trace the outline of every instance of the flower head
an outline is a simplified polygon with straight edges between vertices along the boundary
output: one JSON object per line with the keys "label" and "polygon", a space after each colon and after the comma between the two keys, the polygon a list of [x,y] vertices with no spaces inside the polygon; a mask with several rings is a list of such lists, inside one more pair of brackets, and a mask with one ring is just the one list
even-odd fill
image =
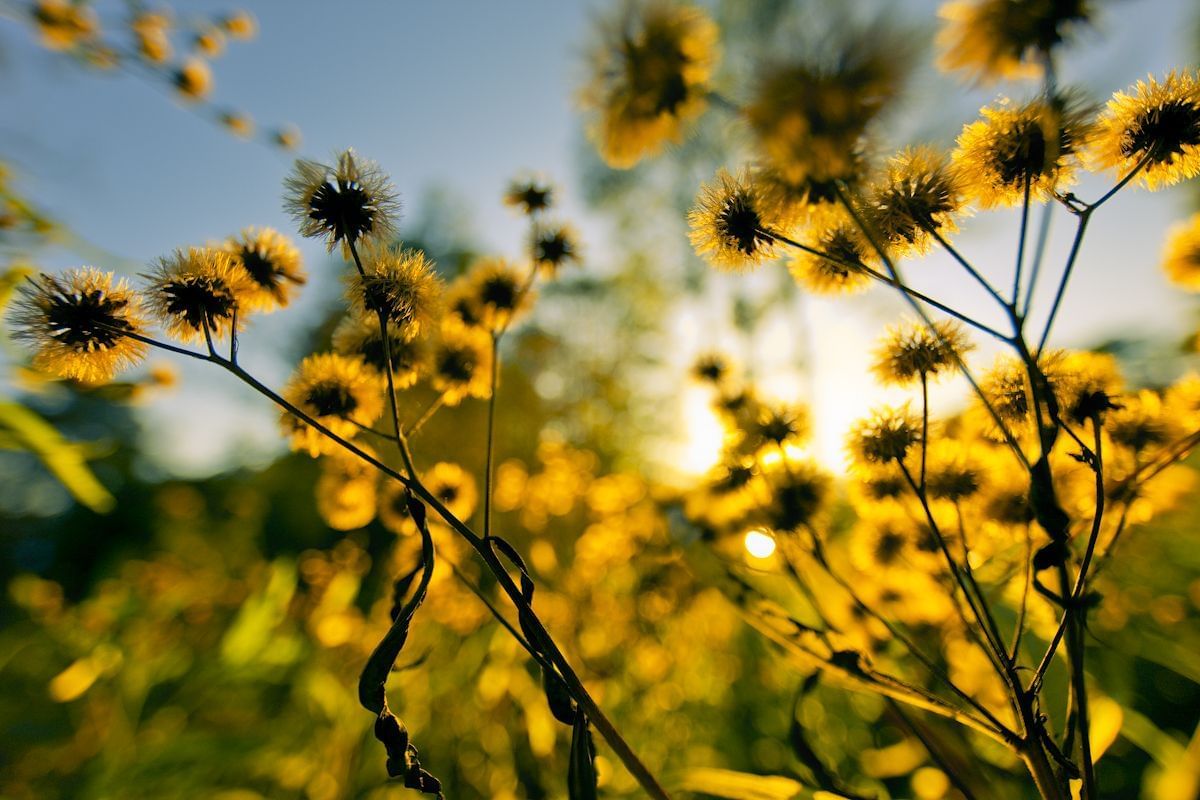
{"label": "flower head", "polygon": [[942,52],[938,65],[946,70],[962,70],[978,81],[989,82],[1002,78],[1036,77],[1042,71],[1036,59],[1039,54],[1047,54],[1068,39],[1073,29],[1087,22],[1091,16],[1092,0],[956,0],[944,4],[938,13],[946,21],[936,37]]}
{"label": "flower head", "polygon": [[504,196],[505,204],[518,209],[527,215],[532,216],[550,208],[552,204],[554,193],[553,189],[549,184],[534,176],[529,176],[513,180],[509,185]]}
{"label": "flower head", "polygon": [[487,257],[477,260],[466,275],[466,284],[470,287],[469,296],[476,323],[494,334],[508,327],[512,321],[529,310],[532,299],[524,278],[511,263],[504,259]]}
{"label": "flower head", "polygon": [[446,462],[437,462],[422,475],[422,482],[428,491],[442,503],[453,516],[460,520],[466,520],[473,514],[478,503],[479,496],[474,478],[458,464]]}
{"label": "flower head", "polygon": [[485,399],[490,395],[491,345],[490,336],[483,329],[465,326],[448,318],[441,327],[441,335],[434,346],[432,382],[434,389],[441,392],[446,405],[452,406],[457,405],[467,396]]}
{"label": "flower head", "polygon": [[[353,314],[342,321],[334,331],[332,341],[334,351],[344,356],[361,358],[365,365],[376,372],[381,383],[385,385],[387,365],[384,343],[377,317],[373,315]],[[422,337],[405,338],[401,327],[388,323],[387,353],[390,357],[393,374],[393,383],[396,389],[403,389],[412,386],[429,370],[429,351],[427,341]]]}
{"label": "flower head", "polygon": [[909,411],[907,407],[878,409],[869,417],[858,422],[852,427],[848,441],[848,447],[856,461],[876,464],[902,461],[913,446],[921,442],[920,422]]}
{"label": "flower head", "polygon": [[228,252],[213,248],[190,247],[177,250],[171,255],[160,259],[154,272],[147,276],[149,301],[151,310],[168,333],[185,342],[204,342],[207,335],[220,339],[230,332],[242,299],[253,285],[246,271]]}
{"label": "flower head", "polygon": [[571,262],[578,262],[580,258],[578,239],[572,227],[564,223],[543,223],[534,225],[531,236],[531,249],[533,260],[546,276],[553,276],[557,274],[559,268]]}
{"label": "flower head", "polygon": [[1200,291],[1200,212],[1190,217],[1187,221],[1175,224],[1169,231],[1162,258],[1162,267],[1171,282],[1190,291]]}
{"label": "flower head", "polygon": [[1014,107],[1006,101],[981,110],[982,119],[965,126],[959,138],[953,161],[961,177],[966,194],[985,208],[1023,203],[1027,189],[1031,201],[1045,201],[1054,191],[1069,184],[1091,127],[1087,111],[1071,98],[1064,97],[1051,104],[1038,100]]}
{"label": "flower head", "polygon": [[30,342],[34,348],[33,364],[37,368],[61,377],[89,383],[102,383],[112,378],[117,372],[144,359],[148,346],[126,334],[142,332],[145,323],[139,299],[121,279],[114,283],[112,274],[85,267],[69,271],[59,277],[42,274],[21,288],[13,316],[16,336]]}
{"label": "flower head", "polygon": [[[310,355],[303,360],[282,392],[284,398],[338,436],[346,439],[354,437],[362,426],[370,426],[382,415],[384,399],[375,373],[366,368],[362,360],[332,353]],[[312,456],[333,452],[338,445],[316,429],[285,411],[281,417],[282,427],[290,435],[292,449],[308,451]]]}
{"label": "flower head", "polygon": [[755,266],[776,256],[776,232],[773,227],[777,220],[772,215],[759,186],[745,170],[734,176],[723,169],[718,171],[714,181],[703,186],[696,203],[688,217],[691,228],[690,239],[697,252],[719,268],[737,270]]}
{"label": "flower head", "polygon": [[434,270],[433,264],[422,251],[372,243],[361,255],[365,276],[355,273],[350,276],[348,293],[353,307],[360,313],[382,314],[387,321],[398,328],[407,337],[416,336],[433,323],[439,309],[443,287]]}
{"label": "flower head", "polygon": [[605,161],[612,167],[629,168],[642,158],[658,153],[666,143],[680,141],[687,125],[706,109],[710,80],[717,58],[717,28],[704,11],[693,6],[654,0],[627,3],[619,19],[607,26],[593,57],[591,81],[581,94],[582,103],[592,116],[589,132]]}
{"label": "flower head", "polygon": [[694,362],[691,371],[691,375],[700,381],[717,385],[721,384],[729,373],[729,366],[726,359],[718,353],[709,353],[701,356]]}
{"label": "flower head", "polygon": [[372,162],[358,158],[351,149],[338,154],[336,167],[304,159],[297,160],[292,174],[285,183],[288,194],[284,208],[296,218],[302,236],[325,239],[329,251],[340,241],[346,251],[363,239],[369,238],[386,242],[394,233],[395,220],[399,212],[399,201],[386,175]]}
{"label": "flower head", "polygon": [[841,207],[827,206],[813,212],[807,225],[797,236],[801,243],[828,256],[828,258],[805,251],[794,251],[789,262],[789,271],[799,284],[815,294],[828,295],[859,292],[869,286],[872,278],[867,268],[878,269],[878,255],[854,220]]}
{"label": "flower head", "polygon": [[892,328],[882,345],[877,349],[873,370],[885,384],[904,385],[937,376],[945,371],[954,369],[962,355],[972,348],[961,326],[952,321],[934,322],[932,329],[923,323],[910,322]]}
{"label": "flower head", "polygon": [[884,175],[868,189],[866,209],[868,220],[896,256],[919,255],[928,251],[935,231],[939,236],[956,229],[952,216],[961,209],[963,201],[961,182],[944,155],[928,147],[916,147],[907,149],[889,160]]}
{"label": "flower head", "polygon": [[1151,75],[1145,82],[1139,81],[1132,93],[1117,92],[1112,98],[1097,123],[1097,130],[1090,154],[1095,166],[1112,169],[1122,178],[1145,162],[1136,180],[1151,190],[1200,175],[1200,71],[1172,71],[1160,82]]}
{"label": "flower head", "polygon": [[775,531],[794,531],[803,526],[809,524],[825,505],[828,499],[832,482],[829,476],[810,461],[789,459],[785,457],[765,465],[761,474],[754,477],[760,485],[759,495],[768,498],[766,502],[761,502],[758,511],[753,518]]}
{"label": "flower head", "polygon": [[189,58],[172,74],[175,87],[184,100],[195,102],[202,100],[211,92],[213,79],[211,69],[207,62],[198,58]]}
{"label": "flower head", "polygon": [[43,46],[51,50],[69,50],[97,35],[99,27],[94,9],[89,6],[61,0],[37,0],[32,9],[33,20],[38,30]]}
{"label": "flower head", "polygon": [[[375,517],[378,473],[372,465],[344,449],[337,448],[320,458],[321,471],[314,488],[318,513],[331,529],[346,531],[365,527]],[[358,445],[362,450],[374,455],[370,448],[364,445]]]}
{"label": "flower head", "polygon": [[270,312],[288,305],[294,288],[303,285],[306,281],[299,251],[289,239],[271,228],[248,228],[225,243],[225,248],[232,256],[236,264],[240,264],[250,278],[243,300],[248,310]]}

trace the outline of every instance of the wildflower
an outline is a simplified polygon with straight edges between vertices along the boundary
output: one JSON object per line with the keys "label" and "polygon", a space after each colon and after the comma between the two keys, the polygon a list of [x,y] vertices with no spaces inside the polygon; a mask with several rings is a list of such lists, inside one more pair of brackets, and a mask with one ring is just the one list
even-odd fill
{"label": "wildflower", "polygon": [[880,501],[897,499],[910,490],[901,473],[892,463],[880,464],[869,463],[853,465],[853,474],[854,480],[850,485],[853,490],[851,497],[856,508],[868,508]]}
{"label": "wildflower", "polygon": [[[377,488],[377,473],[374,467],[353,453],[338,448],[331,451],[320,459],[321,471],[314,488],[318,513],[330,528],[342,531],[352,530],[364,527],[374,519],[376,512]],[[360,448],[374,456],[370,448],[359,444]]]}
{"label": "wildflower", "polygon": [[457,405],[467,396],[485,399],[490,395],[491,388],[490,375],[492,356],[490,338],[486,332],[478,328],[467,327],[448,319],[442,326],[441,335],[434,346],[432,383],[435,390],[441,392],[446,405],[452,406]]}
{"label": "wildflower", "polygon": [[250,40],[257,34],[257,22],[255,18],[249,11],[241,10],[220,19],[218,23],[223,31],[236,40]]}
{"label": "wildflower", "polygon": [[617,168],[629,168],[642,158],[658,153],[667,142],[680,142],[686,126],[706,109],[710,78],[717,59],[717,28],[703,11],[695,7],[655,0],[628,4],[620,19],[606,28],[603,41],[594,54],[591,81],[582,94],[583,105],[595,116],[588,130],[606,163]]}
{"label": "wildflower", "polygon": [[443,303],[448,317],[468,327],[478,327],[481,323],[480,312],[477,305],[477,298],[475,289],[467,275],[462,275],[451,283],[444,295]]}
{"label": "wildflower", "polygon": [[928,147],[917,147],[908,149],[889,160],[884,176],[868,189],[866,209],[868,220],[896,257],[928,252],[934,232],[941,235],[956,229],[952,216],[961,208],[963,197],[959,179],[943,155]]}
{"label": "wildflower", "polygon": [[98,24],[94,10],[88,6],[62,0],[37,0],[32,9],[32,16],[43,45],[48,49],[59,51],[72,49],[81,43],[95,37],[98,32]]}
{"label": "wildflower", "polygon": [[1068,39],[1072,29],[1090,21],[1092,0],[959,0],[944,4],[938,13],[946,22],[937,35],[937,43],[942,50],[938,65],[945,70],[962,70],[981,82],[991,82],[997,79],[1036,77],[1041,71],[1035,57],[1049,53]]}
{"label": "wildflower", "polygon": [[229,333],[242,297],[252,288],[252,281],[246,271],[228,252],[213,248],[191,247],[177,250],[171,255],[160,259],[154,272],[146,277],[149,282],[148,293],[151,310],[170,335],[186,342],[202,342],[209,336],[221,338]]}
{"label": "wildflower", "polygon": [[336,167],[302,159],[296,160],[292,175],[284,182],[288,193],[284,208],[296,219],[302,236],[325,239],[329,251],[341,241],[346,253],[360,240],[367,237],[386,242],[394,233],[394,219],[399,211],[399,202],[388,179],[373,162],[358,159],[351,149],[338,154]]}
{"label": "wildflower", "polygon": [[798,237],[801,243],[828,256],[824,257],[802,250],[794,250],[788,265],[789,271],[799,284],[815,294],[828,295],[857,292],[869,286],[872,279],[868,269],[878,266],[877,254],[856,223],[842,208],[830,206],[814,211],[807,226]]}
{"label": "wildflower", "polygon": [[873,371],[885,384],[907,385],[936,376],[945,371],[954,369],[964,353],[973,348],[959,324],[952,321],[940,321],[933,324],[932,329],[923,323],[911,322],[891,328],[883,344],[876,350]]}
{"label": "wildflower", "polygon": [[1113,401],[1123,390],[1123,382],[1116,359],[1112,354],[1081,351],[1047,354],[1042,370],[1048,374],[1060,415],[1073,423],[1083,423],[1095,416],[1102,416],[1116,406]]}
{"label": "wildflower", "polygon": [[471,288],[471,302],[478,324],[492,333],[496,333],[508,327],[511,322],[529,309],[531,302],[530,292],[522,277],[513,265],[501,258],[483,258],[474,263],[467,275],[467,283]]}
{"label": "wildflower", "polygon": [[220,123],[232,134],[241,138],[248,138],[252,136],[254,132],[254,120],[244,112],[226,111],[220,113],[219,118]]}
{"label": "wildflower", "polygon": [[558,222],[558,224],[539,224],[534,227],[532,233],[531,250],[534,263],[548,276],[554,276],[560,267],[570,262],[578,262],[580,257],[576,234],[570,226]]}
{"label": "wildflower", "polygon": [[537,178],[531,177],[516,179],[509,184],[504,196],[504,204],[520,209],[523,213],[532,216],[551,207],[553,196],[553,190],[551,186]]}
{"label": "wildflower", "polygon": [[439,461],[422,475],[422,482],[427,490],[442,503],[453,516],[460,520],[467,520],[475,511],[479,497],[474,478],[458,464]]}
{"label": "wildflower", "polygon": [[285,150],[294,150],[299,147],[301,140],[301,134],[299,130],[293,126],[287,126],[277,129],[272,132],[272,141],[279,147]]}
{"label": "wildflower", "polygon": [[[342,439],[353,438],[361,428],[374,423],[382,413],[384,400],[377,380],[360,359],[332,353],[310,355],[303,360],[282,392],[284,398]],[[306,451],[313,456],[333,452],[338,445],[316,429],[285,411],[280,418],[283,428],[290,436],[292,449]]]}
{"label": "wildflower", "polygon": [[[334,351],[344,356],[361,358],[365,365],[376,372],[380,381],[386,385],[386,373],[387,367],[383,340],[377,317],[358,314],[349,316],[338,325],[333,334],[332,342]],[[390,355],[393,375],[393,384],[396,389],[403,389],[414,385],[428,370],[429,353],[426,341],[420,337],[405,338],[400,327],[390,322],[387,326],[389,339],[387,351]]]}
{"label": "wildflower", "polygon": [[849,450],[856,461],[876,464],[902,461],[913,446],[921,442],[920,422],[905,408],[880,408],[869,417],[858,422],[852,427],[848,443]]}
{"label": "wildflower", "polygon": [[941,439],[930,443],[927,455],[927,490],[930,497],[958,503],[979,493],[984,481],[983,466],[962,443],[951,439]]}
{"label": "wildflower", "polygon": [[[767,206],[778,219],[799,222],[838,203],[837,184],[834,179],[820,179],[811,174],[791,177],[783,170],[769,166],[757,170],[755,176],[761,187]],[[860,168],[857,162],[852,175],[845,175],[842,180],[853,185]]]}
{"label": "wildflower", "polygon": [[909,517],[892,509],[885,510],[874,506],[856,525],[850,540],[851,556],[856,565],[865,571],[896,569],[912,569],[916,560],[921,557],[916,544],[921,535]]}
{"label": "wildflower", "polygon": [[1139,81],[1134,93],[1117,92],[1112,98],[1098,121],[1091,155],[1097,167],[1114,169],[1122,178],[1146,160],[1136,180],[1151,190],[1174,184],[1200,174],[1200,71],[1171,71],[1161,83],[1151,75],[1145,82]]}
{"label": "wildflower", "polygon": [[692,366],[691,374],[699,380],[716,385],[721,383],[728,374],[729,368],[725,358],[718,354],[707,354],[698,358]]}
{"label": "wildflower", "polygon": [[721,269],[738,270],[754,266],[776,256],[776,233],[772,227],[775,219],[770,216],[759,187],[745,170],[734,176],[721,168],[717,174],[714,182],[704,185],[694,207],[689,214],[690,239],[697,252]]}
{"label": "wildflower", "polygon": [[437,313],[442,291],[442,285],[436,274],[432,263],[422,251],[384,245],[371,245],[361,255],[365,275],[351,274],[348,293],[353,307],[360,313],[370,312],[381,315],[407,337],[415,336],[432,323]]}
{"label": "wildflower", "polygon": [[197,33],[193,40],[196,51],[207,58],[216,58],[224,51],[225,43],[224,33],[220,28],[209,26]]}
{"label": "wildflower", "polygon": [[396,535],[403,536],[411,535],[416,533],[416,525],[409,512],[408,497],[408,490],[399,481],[389,480],[385,484],[377,499],[377,515],[384,528]]}
{"label": "wildflower", "polygon": [[145,324],[139,299],[121,279],[114,283],[112,274],[85,267],[69,271],[60,277],[40,275],[21,288],[13,316],[16,336],[29,341],[34,348],[33,364],[37,368],[61,377],[88,383],[101,383],[109,380],[118,372],[143,360],[147,350],[146,344],[127,335],[142,333]]}
{"label": "wildflower", "polygon": [[809,524],[824,506],[830,493],[831,478],[810,461],[789,460],[785,458],[765,465],[762,473],[756,477],[769,500],[761,505],[755,517],[761,519],[764,524],[775,531],[795,531]]}
{"label": "wildflower", "polygon": [[290,301],[293,288],[304,285],[307,279],[302,267],[300,252],[289,239],[271,228],[248,228],[225,243],[225,250],[231,254],[235,263],[241,266],[250,278],[247,290],[241,296],[246,309],[268,312],[287,306]]}
{"label": "wildflower", "polygon": [[187,59],[174,73],[173,78],[174,85],[184,100],[191,101],[203,100],[210,93],[212,85],[212,76],[211,69],[205,60],[197,58]]}
{"label": "wildflower", "polygon": [[173,50],[170,40],[166,34],[158,31],[147,30],[145,31],[135,31],[135,37],[137,41],[137,50],[142,59],[152,64],[165,64],[172,56]]}
{"label": "wildflower", "polygon": [[1190,217],[1187,221],[1175,224],[1169,231],[1163,253],[1162,267],[1171,282],[1190,291],[1200,291],[1200,212]]}
{"label": "wildflower", "polygon": [[1141,390],[1137,394],[1122,400],[1121,406],[1109,413],[1104,429],[1115,444],[1137,454],[1141,453],[1152,447],[1161,446],[1172,439],[1172,421],[1167,418],[1161,398],[1151,390]]}
{"label": "wildflower", "polygon": [[1088,115],[1072,98],[1059,98],[1051,105],[1039,99],[1013,108],[1006,100],[997,105],[981,109],[982,119],[965,126],[952,159],[962,179],[966,194],[985,208],[1016,205],[1024,201],[1027,189],[1031,201],[1044,201],[1059,188],[1070,184],[1080,151],[1091,133]]}
{"label": "wildflower", "polygon": [[763,403],[757,405],[757,412],[742,428],[744,438],[741,447],[747,452],[754,452],[767,445],[781,447],[786,443],[797,443],[807,438],[811,430],[811,419],[806,407],[795,405],[771,405]]}

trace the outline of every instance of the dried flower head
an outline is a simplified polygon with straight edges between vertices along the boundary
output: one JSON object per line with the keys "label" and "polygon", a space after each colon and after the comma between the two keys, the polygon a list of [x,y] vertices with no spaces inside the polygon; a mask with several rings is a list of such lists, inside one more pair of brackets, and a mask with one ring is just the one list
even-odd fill
{"label": "dried flower head", "polygon": [[827,256],[825,257],[801,250],[794,251],[788,265],[791,274],[801,286],[815,294],[824,295],[848,294],[863,290],[870,285],[872,277],[867,269],[877,270],[879,265],[878,255],[857,224],[842,207],[827,206],[813,212],[807,226],[796,235],[801,243]]}
{"label": "dried flower head", "polygon": [[1163,445],[1172,439],[1174,423],[1167,414],[1160,396],[1152,391],[1143,389],[1131,396],[1122,399],[1121,406],[1109,414],[1104,427],[1110,438],[1117,446],[1138,454]]}
{"label": "dried flower head", "polygon": [[350,247],[367,237],[384,243],[394,235],[395,220],[399,213],[399,201],[386,175],[372,162],[358,158],[351,149],[338,154],[336,167],[304,159],[297,159],[292,174],[285,183],[286,191],[285,208],[297,221],[301,235],[314,238],[324,238],[329,251],[340,241],[348,258]]}
{"label": "dried flower head", "polygon": [[[323,353],[309,356],[303,360],[282,392],[283,397],[343,440],[353,438],[363,426],[371,426],[383,412],[384,399],[375,373],[367,368],[362,360],[333,353]],[[280,419],[284,430],[290,436],[292,449],[306,451],[313,456],[334,451],[339,446],[319,431],[284,411]]]}
{"label": "dried flower head", "polygon": [[531,235],[531,251],[533,260],[546,276],[553,277],[563,265],[580,261],[578,238],[572,227],[564,223],[539,223],[533,227]]}
{"label": "dried flower head", "polygon": [[920,422],[905,406],[900,408],[880,408],[869,417],[859,421],[852,427],[848,441],[848,448],[855,461],[875,464],[902,461],[913,446],[921,442]]}
{"label": "dried flower head", "polygon": [[1038,59],[1066,41],[1074,29],[1087,23],[1092,15],[1092,0],[957,0],[943,4],[938,14],[946,21],[936,37],[942,51],[938,66],[945,70],[961,70],[977,81],[988,82],[1003,79],[1035,77],[1042,73]]}
{"label": "dried flower head", "polygon": [[592,117],[588,130],[602,157],[611,167],[628,168],[644,157],[658,153],[667,142],[676,142],[682,139],[686,126],[706,109],[710,78],[717,60],[717,28],[704,11],[693,6],[656,0],[639,0],[625,3],[618,17],[603,28],[603,39],[593,53],[591,81],[581,94],[582,103]]}
{"label": "dried flower head", "polygon": [[1168,278],[1176,285],[1191,291],[1200,291],[1200,212],[1183,222],[1177,223],[1169,230],[1162,257],[1162,267]]}
{"label": "dried flower head", "polygon": [[305,284],[307,279],[301,263],[301,254],[289,238],[270,228],[252,228],[246,229],[225,243],[225,248],[233,258],[234,262],[242,267],[250,278],[249,285],[242,297],[246,310],[269,312],[288,306],[294,288]]}
{"label": "dried flower head", "polygon": [[1200,71],[1171,71],[1161,82],[1152,76],[1138,83],[1131,93],[1117,92],[1108,103],[1097,123],[1097,129],[1090,152],[1091,160],[1097,167],[1113,170],[1122,178],[1146,161],[1136,179],[1146,188],[1155,189],[1171,185],[1200,174]]}
{"label": "dried flower head", "polygon": [[[375,315],[353,314],[341,322],[333,333],[332,342],[334,351],[344,356],[361,358],[366,366],[375,371],[381,384],[386,384],[387,363],[384,344],[378,320]],[[413,385],[429,371],[429,353],[428,342],[421,336],[405,338],[403,330],[391,322],[387,326],[388,332],[387,352],[390,357],[393,374],[393,383],[396,389],[404,389]]]}
{"label": "dried flower head", "polygon": [[729,366],[725,358],[719,354],[711,353],[698,357],[692,366],[691,373],[698,380],[716,385],[722,383],[729,373]]}
{"label": "dried flower head", "polygon": [[[222,338],[229,334],[243,298],[254,286],[245,269],[226,251],[214,248],[189,247],[177,250],[169,256],[159,259],[154,272],[146,276],[149,305],[154,315],[169,334],[184,342],[204,342],[207,336]],[[238,322],[244,322],[244,315]]]}
{"label": "dried flower head", "polygon": [[58,277],[43,274],[31,279],[20,291],[12,318],[16,337],[28,341],[34,349],[33,363],[36,368],[61,377],[88,383],[101,383],[109,380],[118,372],[139,362],[145,357],[148,346],[126,334],[142,334],[145,324],[138,296],[129,289],[124,280],[114,282],[112,274],[85,267],[69,271]]}
{"label": "dried flower head", "polygon": [[441,334],[433,349],[433,369],[432,382],[434,389],[442,393],[445,404],[451,406],[457,405],[467,396],[485,399],[490,395],[491,343],[489,334],[480,328],[468,327],[448,318],[441,327]]}
{"label": "dried flower head", "polygon": [[1031,201],[1045,201],[1054,192],[1071,184],[1078,157],[1090,134],[1089,110],[1067,95],[1050,104],[1040,99],[1015,107],[1006,100],[981,110],[982,119],[964,126],[952,161],[961,176],[965,193],[982,207],[1010,206],[1023,203],[1027,192]]}
{"label": "dried flower head", "polygon": [[461,521],[469,519],[477,507],[479,496],[474,478],[458,464],[439,461],[422,474],[422,482],[428,491],[441,502],[452,515]]}
{"label": "dried flower head", "polygon": [[782,458],[765,465],[762,472],[754,478],[759,484],[760,503],[758,511],[752,518],[774,531],[795,531],[811,523],[813,519],[825,506],[829,497],[832,483],[830,476],[811,461]]}
{"label": "dried flower head", "polygon": [[553,203],[554,190],[550,185],[536,176],[528,176],[515,179],[508,185],[504,197],[505,204],[518,209],[526,215],[533,216],[550,208]]}
{"label": "dried flower head", "polygon": [[719,269],[740,270],[755,266],[775,256],[777,243],[774,219],[759,186],[746,169],[734,176],[721,168],[712,182],[704,185],[688,218],[691,227],[690,240],[696,251]]}
{"label": "dried flower head", "polygon": [[434,265],[422,251],[381,244],[371,244],[362,251],[363,276],[353,272],[349,278],[348,296],[354,309],[360,313],[382,314],[389,324],[396,326],[407,337],[416,336],[433,323],[439,312],[443,286],[434,269]]}
{"label": "dried flower head", "polygon": [[173,77],[174,84],[181,97],[185,100],[193,102],[205,99],[211,91],[213,82],[211,68],[207,62],[199,58],[189,58],[174,72]]}
{"label": "dried flower head", "polygon": [[964,354],[973,348],[960,325],[952,321],[937,321],[932,328],[922,322],[907,322],[890,328],[881,346],[876,350],[873,371],[886,384],[903,386],[953,370]]}
{"label": "dried flower head", "polygon": [[528,311],[532,304],[532,297],[525,277],[519,273],[515,265],[502,258],[488,257],[477,260],[471,267],[466,276],[466,282],[470,289],[469,297],[477,324],[495,334],[506,328],[516,319]]}
{"label": "dried flower head", "polygon": [[962,207],[963,197],[960,179],[944,155],[929,147],[916,147],[907,149],[889,160],[884,175],[871,185],[867,193],[866,215],[870,224],[896,257],[925,254],[930,247],[933,233],[943,236],[956,229],[953,217]]}
{"label": "dried flower head", "polygon": [[927,490],[930,497],[955,502],[966,500],[979,492],[985,481],[984,465],[964,443],[953,439],[939,439],[930,443],[927,458]]}

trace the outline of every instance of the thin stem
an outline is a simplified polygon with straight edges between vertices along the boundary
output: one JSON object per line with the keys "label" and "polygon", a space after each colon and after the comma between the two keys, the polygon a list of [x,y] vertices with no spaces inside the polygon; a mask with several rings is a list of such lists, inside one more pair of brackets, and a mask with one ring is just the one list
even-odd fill
{"label": "thin stem", "polygon": [[1016,259],[1013,282],[1011,306],[1015,310],[1019,301],[1026,243],[1030,206],[1031,184],[1031,176],[1027,173],[1024,181],[1023,198]]}
{"label": "thin stem", "polygon": [[1049,203],[1043,203],[1039,225],[1038,234],[1034,250],[1034,254],[1025,291],[1024,301],[1018,313],[1022,320],[1029,314],[1033,297],[1045,256],[1053,214],[1054,206]]}
{"label": "thin stem", "polygon": [[1008,309],[1009,305],[987,279],[972,266],[969,261],[940,234],[934,226],[926,224],[925,229],[932,235],[939,244],[992,298],[1000,307]]}
{"label": "thin stem", "polygon": [[442,393],[431,403],[417,420],[407,428],[407,435],[410,439],[417,434],[428,421],[443,407],[445,400],[445,394]]}
{"label": "thin stem", "polygon": [[1050,312],[1039,340],[1036,351],[1039,355],[1044,348],[1059,309],[1080,250],[1081,245],[1091,214],[1090,210],[1085,210],[1078,215],[1080,217],[1064,270],[1055,293]]}
{"label": "thin stem", "polygon": [[485,541],[490,538],[491,524],[493,456],[494,444],[494,426],[496,399],[498,385],[499,361],[499,347],[500,333],[492,334],[491,344],[490,391],[488,403],[485,467],[483,514],[483,533]]}
{"label": "thin stem", "polygon": [[1032,581],[1032,567],[1033,545],[1032,532],[1028,523],[1024,526],[1025,538],[1025,578],[1013,638],[1010,649],[1009,661],[1015,664],[1018,660],[1021,641],[1025,625],[1029,597]]}
{"label": "thin stem", "polygon": [[928,375],[923,369],[920,374],[922,409],[920,476],[919,484],[921,493],[925,493],[926,485],[929,416],[928,393]]}

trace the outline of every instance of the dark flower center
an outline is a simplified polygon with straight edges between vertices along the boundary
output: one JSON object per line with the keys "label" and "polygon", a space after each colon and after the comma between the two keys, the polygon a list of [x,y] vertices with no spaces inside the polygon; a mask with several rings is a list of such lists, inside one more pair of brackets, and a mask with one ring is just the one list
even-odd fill
{"label": "dark flower center", "polygon": [[444,378],[453,383],[465,383],[470,380],[474,372],[475,361],[470,352],[464,349],[447,349],[439,356],[438,371]]}
{"label": "dark flower center", "polygon": [[821,502],[821,493],[816,485],[808,481],[797,481],[784,486],[777,491],[772,523],[776,529],[790,531],[809,521]]}
{"label": "dark flower center", "polygon": [[133,329],[121,315],[121,310],[128,304],[123,300],[115,300],[100,289],[85,293],[68,294],[59,292],[50,295],[46,316],[50,330],[50,335],[58,341],[77,350],[108,349],[123,337],[123,332]]}
{"label": "dark flower center", "polygon": [[560,232],[539,237],[535,245],[537,260],[556,265],[566,260],[573,254],[570,241]]}
{"label": "dark flower center", "polygon": [[761,244],[771,241],[771,237],[762,230],[761,217],[744,195],[735,195],[727,200],[717,217],[719,232],[737,249],[748,256],[757,252]]}
{"label": "dark flower center", "polygon": [[903,551],[905,543],[905,537],[893,530],[882,531],[876,542],[874,549],[874,555],[877,562],[884,565],[890,565],[896,562]]}
{"label": "dark flower center", "polygon": [[1154,150],[1152,160],[1158,163],[1169,163],[1187,147],[1200,145],[1200,106],[1187,101],[1170,101],[1147,111],[1137,119],[1122,142],[1121,151],[1127,157],[1146,154]]}
{"label": "dark flower center", "polygon": [[206,323],[212,328],[218,320],[230,318],[236,306],[236,299],[225,282],[219,279],[201,276],[190,276],[177,279],[165,285],[162,290],[167,300],[166,311],[173,316],[182,317],[188,326],[198,330]]}
{"label": "dark flower center", "polygon": [[514,196],[516,203],[524,207],[527,212],[531,212],[544,209],[550,206],[550,190],[545,188],[534,185],[529,185],[524,187],[518,192]]}
{"label": "dark flower center", "polygon": [[283,274],[270,259],[254,249],[243,247],[240,252],[241,261],[252,279],[260,286],[269,289],[275,288],[282,280]]}
{"label": "dark flower center", "polygon": [[[367,364],[382,372],[386,370],[386,362],[382,336],[372,335],[359,345],[358,352]],[[405,370],[411,367],[413,362],[413,349],[394,336],[390,338],[388,350],[390,352],[393,370],[398,371]]]}
{"label": "dark flower center", "polygon": [[517,302],[518,289],[512,280],[506,276],[493,276],[485,280],[480,287],[480,295],[482,302],[486,305],[499,310],[510,310],[514,308]]}
{"label": "dark flower center", "polygon": [[333,382],[324,382],[313,386],[307,394],[306,400],[308,405],[315,409],[318,416],[342,416],[353,412],[357,408],[358,403],[354,396],[344,384]]}
{"label": "dark flower center", "polygon": [[447,485],[442,487],[437,494],[438,498],[444,503],[452,503],[459,497],[459,487],[451,485]]}
{"label": "dark flower center", "polygon": [[629,46],[627,51],[628,65],[627,73],[635,108],[643,115],[652,117],[662,114],[675,114],[681,105],[689,98],[689,87],[684,79],[683,71],[688,61],[681,50],[676,37],[666,32],[656,32],[637,44]]}
{"label": "dark flower center", "polygon": [[748,484],[752,478],[754,473],[752,469],[744,465],[736,465],[729,468],[727,474],[715,485],[714,489],[718,492],[731,492],[741,488]]}
{"label": "dark flower center", "polygon": [[331,234],[334,242],[342,240],[353,243],[372,230],[377,212],[375,201],[356,183],[339,180],[335,184],[327,181],[315,190],[309,202],[310,209],[309,216]]}

